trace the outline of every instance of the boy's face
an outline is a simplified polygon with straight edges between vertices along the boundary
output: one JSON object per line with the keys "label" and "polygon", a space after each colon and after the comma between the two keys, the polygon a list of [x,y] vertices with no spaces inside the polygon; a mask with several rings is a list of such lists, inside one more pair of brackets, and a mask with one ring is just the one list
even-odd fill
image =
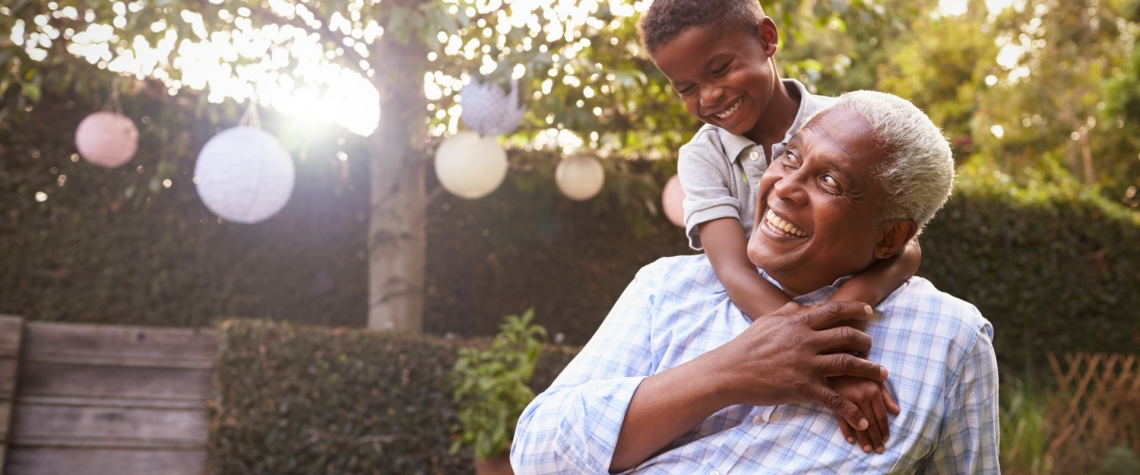
{"label": "boy's face", "polygon": [[674,39],[661,47],[653,57],[653,61],[666,76],[683,101],[688,112],[703,122],[723,128],[737,135],[744,135],[753,129],[764,115],[777,87],[783,87],[768,58],[775,53],[778,37],[774,23],[765,16],[754,35],[745,29],[718,29],[712,26],[692,27],[684,30]]}

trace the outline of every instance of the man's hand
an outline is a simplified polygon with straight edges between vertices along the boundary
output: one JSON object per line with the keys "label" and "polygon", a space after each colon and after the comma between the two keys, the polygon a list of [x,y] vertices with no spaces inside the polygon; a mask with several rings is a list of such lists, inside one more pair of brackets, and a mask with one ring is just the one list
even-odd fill
{"label": "man's hand", "polygon": [[885,442],[889,439],[889,424],[887,416],[888,411],[897,415],[900,410],[887,389],[884,383],[856,377],[843,376],[829,379],[829,385],[836,391],[858,406],[863,414],[870,421],[870,427],[866,430],[853,430],[849,424],[841,417],[837,417],[842,432],[846,440],[850,443],[855,443],[857,437],[859,445],[866,454],[874,450],[877,454],[883,452]]}
{"label": "man's hand", "polygon": [[718,371],[719,394],[723,396],[724,407],[737,404],[767,406],[799,402],[815,402],[827,407],[857,430],[867,430],[870,425],[860,408],[827,385],[827,377],[852,376],[880,382],[887,378],[888,371],[879,365],[846,353],[852,351],[864,354],[871,348],[871,338],[864,333],[846,326],[834,327],[837,323],[846,320],[866,321],[872,314],[871,306],[856,302],[831,302],[815,307],[804,307],[793,302],[773,313],[757,319],[747,330],[723,346],[702,356],[715,358]]}

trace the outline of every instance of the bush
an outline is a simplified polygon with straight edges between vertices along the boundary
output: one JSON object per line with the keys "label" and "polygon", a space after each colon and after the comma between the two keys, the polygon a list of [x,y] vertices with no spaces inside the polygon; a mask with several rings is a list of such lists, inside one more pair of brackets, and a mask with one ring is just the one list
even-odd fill
{"label": "bush", "polygon": [[[388,473],[411,474],[471,473],[471,450],[449,455],[452,438],[449,429],[458,422],[448,379],[458,349],[465,346],[488,347],[488,340],[465,340],[358,330],[308,327],[263,321],[232,320],[219,324],[220,346],[215,379],[215,405],[211,421],[209,458],[213,474]],[[577,351],[572,348],[547,346],[540,357],[532,384],[537,392],[545,389]]]}
{"label": "bush", "polygon": [[1012,185],[1006,176],[968,165],[960,171],[961,176],[953,198],[922,235],[923,263],[919,272],[942,290],[975,304],[995,327],[995,348],[1004,373],[1022,374],[1027,370],[1048,375],[1044,354],[1084,351],[1107,352],[1134,352],[1140,342],[1140,220],[1135,212],[1104,200],[1096,190],[1065,183],[1024,187]]}

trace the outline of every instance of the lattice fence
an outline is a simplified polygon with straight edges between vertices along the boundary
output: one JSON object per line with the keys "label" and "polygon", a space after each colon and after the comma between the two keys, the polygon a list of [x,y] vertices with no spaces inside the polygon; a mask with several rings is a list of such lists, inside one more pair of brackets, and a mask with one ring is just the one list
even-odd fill
{"label": "lattice fence", "polygon": [[1064,355],[1064,364],[1052,354],[1046,355],[1057,381],[1057,389],[1047,396],[1047,419],[1053,423],[1053,436],[1048,450],[1053,456],[1055,473],[1076,473],[1093,467],[1114,447],[1124,445],[1140,454],[1140,355],[1077,353]]}

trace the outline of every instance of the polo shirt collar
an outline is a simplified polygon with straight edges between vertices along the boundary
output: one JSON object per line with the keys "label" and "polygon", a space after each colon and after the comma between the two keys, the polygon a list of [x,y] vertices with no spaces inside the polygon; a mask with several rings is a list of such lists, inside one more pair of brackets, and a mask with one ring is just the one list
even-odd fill
{"label": "polo shirt collar", "polygon": [[[797,114],[791,126],[780,144],[782,149],[796,132],[802,127],[807,120],[824,107],[820,96],[812,95],[801,82],[795,79],[782,79],[782,84],[787,88],[795,88],[799,93],[801,98]],[[714,127],[725,150],[726,155],[733,158],[733,161],[739,160],[741,153],[757,144],[744,136],[736,135],[720,127]],[[766,157],[769,163],[773,157]]]}

